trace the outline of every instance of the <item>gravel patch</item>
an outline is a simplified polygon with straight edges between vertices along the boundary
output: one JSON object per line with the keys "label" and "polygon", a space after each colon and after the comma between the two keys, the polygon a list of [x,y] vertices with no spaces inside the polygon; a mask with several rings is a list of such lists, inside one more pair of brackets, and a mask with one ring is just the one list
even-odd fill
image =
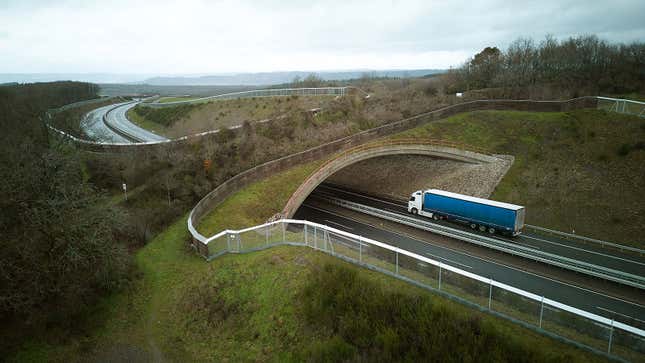
{"label": "gravel patch", "polygon": [[478,197],[487,198],[491,195],[512,164],[514,159],[511,155],[496,155],[497,161],[490,163],[474,164],[419,155],[393,155],[370,159],[348,166],[330,177],[327,181],[372,194],[397,199],[407,199],[411,193],[417,190],[434,188]]}

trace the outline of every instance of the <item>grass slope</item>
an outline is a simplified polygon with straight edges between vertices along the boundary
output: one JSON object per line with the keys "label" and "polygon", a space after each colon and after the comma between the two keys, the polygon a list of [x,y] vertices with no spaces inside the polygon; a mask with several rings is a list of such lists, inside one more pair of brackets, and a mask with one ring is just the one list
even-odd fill
{"label": "grass slope", "polygon": [[[339,359],[382,361],[413,359],[421,354],[443,361],[531,361],[586,362],[603,361],[599,357],[526,330],[507,321],[486,315],[384,275],[347,264],[325,254],[301,247],[283,247],[242,255],[226,255],[207,263],[187,247],[188,234],[183,216],[135,255],[141,276],[127,289],[106,299],[97,307],[92,320],[79,327],[80,333],[73,339],[29,342],[11,361],[68,361],[78,359],[85,361],[147,361],[163,359],[169,361],[335,361]],[[280,173],[236,193],[216,209],[210,218],[220,228],[239,227],[261,223],[274,212],[273,207],[262,208],[255,200],[272,194],[270,205],[283,206],[291,191],[317,165],[308,164]]]}
{"label": "grass slope", "polygon": [[492,195],[494,199],[525,205],[527,209],[527,223],[588,236],[643,247],[642,227],[645,223],[645,184],[645,150],[642,146],[645,141],[645,121],[636,117],[595,110],[578,110],[564,113],[540,113],[505,111],[484,111],[461,114],[407,131],[394,137],[414,136],[457,141],[484,148],[496,153],[515,155],[515,162]]}

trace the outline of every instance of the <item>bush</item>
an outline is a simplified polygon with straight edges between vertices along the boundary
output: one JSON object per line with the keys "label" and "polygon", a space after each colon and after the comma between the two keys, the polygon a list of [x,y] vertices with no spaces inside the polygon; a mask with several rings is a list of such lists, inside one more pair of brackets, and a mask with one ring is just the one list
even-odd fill
{"label": "bush", "polygon": [[544,354],[539,346],[529,346],[499,331],[490,322],[485,322],[477,315],[462,316],[442,305],[435,305],[430,296],[409,294],[388,291],[383,287],[359,275],[356,269],[334,263],[324,265],[321,271],[316,271],[302,293],[303,310],[307,324],[334,334],[331,338],[313,346],[306,352],[312,361],[368,361],[401,362],[431,361],[444,362],[477,362],[481,361],[522,362],[564,361],[570,358]]}

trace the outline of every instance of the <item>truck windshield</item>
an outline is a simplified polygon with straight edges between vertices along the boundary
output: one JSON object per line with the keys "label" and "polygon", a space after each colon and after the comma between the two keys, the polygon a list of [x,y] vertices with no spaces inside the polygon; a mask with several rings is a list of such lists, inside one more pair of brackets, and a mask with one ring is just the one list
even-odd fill
{"label": "truck windshield", "polygon": [[413,195],[410,199],[410,201],[415,201],[415,197]]}

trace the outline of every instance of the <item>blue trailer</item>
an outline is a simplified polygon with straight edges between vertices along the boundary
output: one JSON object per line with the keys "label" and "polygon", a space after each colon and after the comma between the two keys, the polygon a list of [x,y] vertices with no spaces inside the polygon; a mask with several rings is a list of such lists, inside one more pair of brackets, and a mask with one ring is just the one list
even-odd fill
{"label": "blue trailer", "polygon": [[525,213],[524,207],[512,204],[480,198],[434,189],[423,191],[418,191],[412,194],[408,206],[408,212],[428,217],[437,220],[442,219],[451,220],[468,224],[473,229],[477,229],[483,232],[487,231],[492,234],[497,232],[514,236],[520,234],[524,225]]}

